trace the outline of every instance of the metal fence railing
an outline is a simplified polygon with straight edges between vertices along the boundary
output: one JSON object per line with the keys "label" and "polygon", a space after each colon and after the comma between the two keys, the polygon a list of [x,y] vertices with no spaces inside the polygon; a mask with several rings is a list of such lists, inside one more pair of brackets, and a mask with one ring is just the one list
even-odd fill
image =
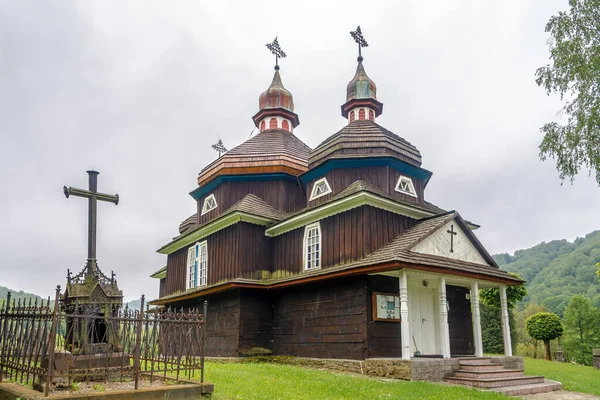
{"label": "metal fence railing", "polygon": [[105,304],[75,303],[59,306],[61,287],[57,287],[55,299],[20,301],[11,300],[10,292],[4,304],[0,304],[0,382],[6,380],[29,385],[48,396],[51,384],[60,380],[69,384],[73,381],[125,378],[135,380],[135,390],[143,372],[151,380],[160,374],[165,378],[191,378],[200,370],[200,381],[204,381],[204,349],[206,302],[201,313],[198,309],[179,310],[165,309],[158,311],[144,309],[145,299],[142,295],[140,309],[111,308]]}

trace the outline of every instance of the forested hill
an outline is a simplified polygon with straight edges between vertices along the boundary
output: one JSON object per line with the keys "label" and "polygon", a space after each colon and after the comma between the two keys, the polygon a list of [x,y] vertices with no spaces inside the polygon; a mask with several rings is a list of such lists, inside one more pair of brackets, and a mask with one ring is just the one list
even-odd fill
{"label": "forested hill", "polygon": [[28,293],[26,292],[13,290],[3,286],[0,286],[0,304],[4,303],[7,297],[7,293],[11,291],[11,299],[22,300],[27,300],[32,299],[33,302],[36,299],[41,300],[41,297],[34,294]]}
{"label": "forested hill", "polygon": [[522,305],[526,305],[531,302],[546,306],[561,316],[571,297],[575,294],[582,294],[589,298],[595,307],[600,307],[600,282],[596,274],[597,268],[596,263],[600,262],[600,231],[595,231],[582,238],[578,238],[572,243],[565,240],[556,240],[547,243],[543,242],[529,249],[519,250],[512,256],[506,253],[498,254],[493,256],[500,267],[505,270],[516,273],[526,280],[528,294]]}

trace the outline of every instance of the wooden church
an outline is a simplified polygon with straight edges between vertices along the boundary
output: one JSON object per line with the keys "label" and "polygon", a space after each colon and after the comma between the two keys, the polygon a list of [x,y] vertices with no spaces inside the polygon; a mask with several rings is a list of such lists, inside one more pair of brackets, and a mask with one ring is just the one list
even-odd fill
{"label": "wooden church", "polygon": [[[420,151],[406,140],[376,123],[384,105],[377,99],[376,86],[366,73],[360,49],[367,45],[359,29],[351,33],[359,47],[358,67],[346,90],[346,101],[340,108],[348,123],[312,150],[294,133],[299,123],[291,93],[284,87],[277,63],[271,85],[259,97],[259,111],[251,118],[260,132],[205,167],[198,175],[197,188],[190,193],[197,203],[197,212],[179,224],[179,235],[157,251],[168,256],[166,266],[151,276],[160,279],[160,295],[151,304],[168,307],[198,307],[208,299],[206,354],[212,356],[241,356],[251,354],[268,354],[307,357],[358,359],[385,357],[408,359],[415,356],[450,357],[468,355],[482,356],[482,344],[478,288],[500,288],[506,356],[511,354],[505,287],[523,282],[501,271],[473,232],[479,226],[466,220],[457,211],[446,211],[426,201],[424,194],[432,173],[423,168]],[[278,58],[285,56],[276,41],[268,46]]]}

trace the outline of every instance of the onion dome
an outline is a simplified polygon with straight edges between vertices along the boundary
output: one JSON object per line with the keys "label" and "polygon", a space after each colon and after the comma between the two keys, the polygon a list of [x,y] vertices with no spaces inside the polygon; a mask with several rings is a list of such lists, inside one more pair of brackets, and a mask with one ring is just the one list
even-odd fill
{"label": "onion dome", "polygon": [[362,55],[358,59],[358,66],[354,77],[349,83],[347,87],[347,102],[341,106],[342,115],[349,120],[350,123],[356,120],[369,120],[374,121],[377,116],[381,115],[383,108],[383,104],[377,101],[376,94],[377,89],[373,80],[368,77],[362,63]]}
{"label": "onion dome", "polygon": [[276,70],[271,84],[267,90],[260,95],[259,100],[259,112],[253,116],[253,120],[256,126],[261,132],[270,129],[279,129],[291,133],[293,128],[299,125],[299,118],[294,112],[294,105],[292,93],[283,86],[278,66],[276,66]]}

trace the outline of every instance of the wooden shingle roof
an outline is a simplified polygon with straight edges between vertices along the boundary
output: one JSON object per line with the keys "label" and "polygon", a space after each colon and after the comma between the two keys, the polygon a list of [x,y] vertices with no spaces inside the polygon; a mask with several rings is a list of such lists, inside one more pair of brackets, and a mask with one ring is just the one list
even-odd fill
{"label": "wooden shingle roof", "polygon": [[296,176],[308,170],[308,159],[311,149],[292,133],[277,129],[263,131],[229,151],[203,169],[198,176],[198,184],[202,186],[220,175],[268,173],[285,173]]}
{"label": "wooden shingle roof", "polygon": [[312,150],[309,159],[309,168],[313,168],[330,159],[343,158],[343,159],[352,158],[378,157],[385,156],[394,157],[420,168],[422,160],[420,152],[416,147],[404,139],[374,122],[369,120],[358,120],[350,123]]}

